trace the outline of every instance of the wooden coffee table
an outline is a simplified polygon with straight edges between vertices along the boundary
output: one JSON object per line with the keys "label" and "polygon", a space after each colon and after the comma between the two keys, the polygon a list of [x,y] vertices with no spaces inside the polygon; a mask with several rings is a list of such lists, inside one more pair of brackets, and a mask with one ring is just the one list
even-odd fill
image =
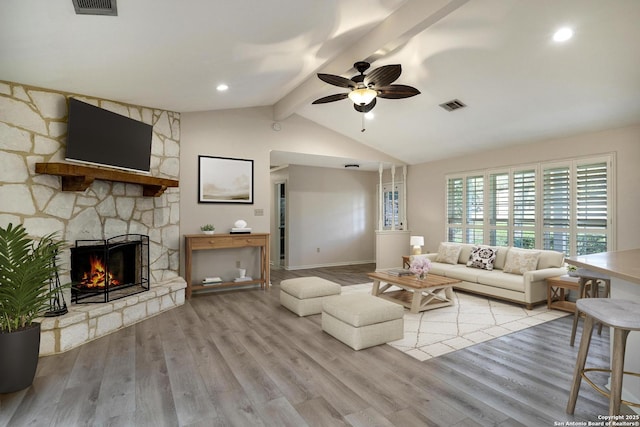
{"label": "wooden coffee table", "polygon": [[[418,313],[422,311],[454,305],[452,285],[461,281],[429,273],[425,279],[420,280],[413,276],[402,276],[398,277],[382,272],[367,273],[373,281],[372,295],[377,296],[402,305],[410,309],[410,313]],[[400,290],[388,290],[393,286],[401,288]]]}

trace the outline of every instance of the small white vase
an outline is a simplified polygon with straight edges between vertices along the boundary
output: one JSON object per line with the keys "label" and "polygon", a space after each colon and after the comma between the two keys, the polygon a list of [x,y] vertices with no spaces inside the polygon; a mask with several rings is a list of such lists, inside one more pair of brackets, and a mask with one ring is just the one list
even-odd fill
{"label": "small white vase", "polygon": [[215,230],[202,230],[202,233],[209,235],[210,235],[214,234]]}

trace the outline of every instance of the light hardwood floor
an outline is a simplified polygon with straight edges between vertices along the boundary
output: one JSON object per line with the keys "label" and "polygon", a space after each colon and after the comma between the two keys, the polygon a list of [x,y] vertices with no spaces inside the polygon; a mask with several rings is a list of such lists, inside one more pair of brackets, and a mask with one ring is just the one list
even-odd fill
{"label": "light hardwood floor", "polygon": [[[366,273],[373,265],[299,271],[273,270],[271,291],[245,290],[194,296],[185,305],[65,353],[41,358],[34,386],[17,393],[0,395],[0,426],[347,426],[553,426],[555,422],[575,420],[593,421],[607,412],[607,400],[583,384],[574,417],[564,414],[577,348],[568,346],[571,324],[569,316],[423,362],[419,362],[385,344],[356,352],[321,331],[319,315],[300,318],[278,305],[279,280],[304,275],[318,275],[347,284],[367,282]],[[602,337],[594,336],[588,364],[608,365],[608,336],[605,330]]]}

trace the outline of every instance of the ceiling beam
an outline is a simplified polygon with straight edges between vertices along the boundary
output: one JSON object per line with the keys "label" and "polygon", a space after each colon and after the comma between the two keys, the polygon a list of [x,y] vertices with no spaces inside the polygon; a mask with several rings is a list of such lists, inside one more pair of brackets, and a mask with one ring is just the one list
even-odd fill
{"label": "ceiling beam", "polygon": [[[381,58],[407,43],[412,37],[428,28],[469,1],[469,0],[409,0],[358,41],[343,51],[333,59],[324,64],[317,72],[342,75],[352,69],[354,62],[364,60],[371,62]],[[280,121],[285,119],[297,111],[300,106],[309,103],[326,89],[326,84],[319,80],[314,73],[297,87],[282,98],[273,106],[274,120]]]}

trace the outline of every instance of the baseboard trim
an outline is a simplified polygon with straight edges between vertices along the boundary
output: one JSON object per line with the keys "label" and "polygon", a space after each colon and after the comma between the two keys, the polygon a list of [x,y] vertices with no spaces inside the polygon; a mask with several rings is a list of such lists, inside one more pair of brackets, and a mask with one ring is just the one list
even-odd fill
{"label": "baseboard trim", "polygon": [[288,271],[310,269],[315,268],[332,267],[354,265],[367,264],[371,263],[375,263],[375,260],[366,260],[364,261],[354,261],[335,263],[317,264],[313,265],[291,266],[282,266],[283,269]]}

